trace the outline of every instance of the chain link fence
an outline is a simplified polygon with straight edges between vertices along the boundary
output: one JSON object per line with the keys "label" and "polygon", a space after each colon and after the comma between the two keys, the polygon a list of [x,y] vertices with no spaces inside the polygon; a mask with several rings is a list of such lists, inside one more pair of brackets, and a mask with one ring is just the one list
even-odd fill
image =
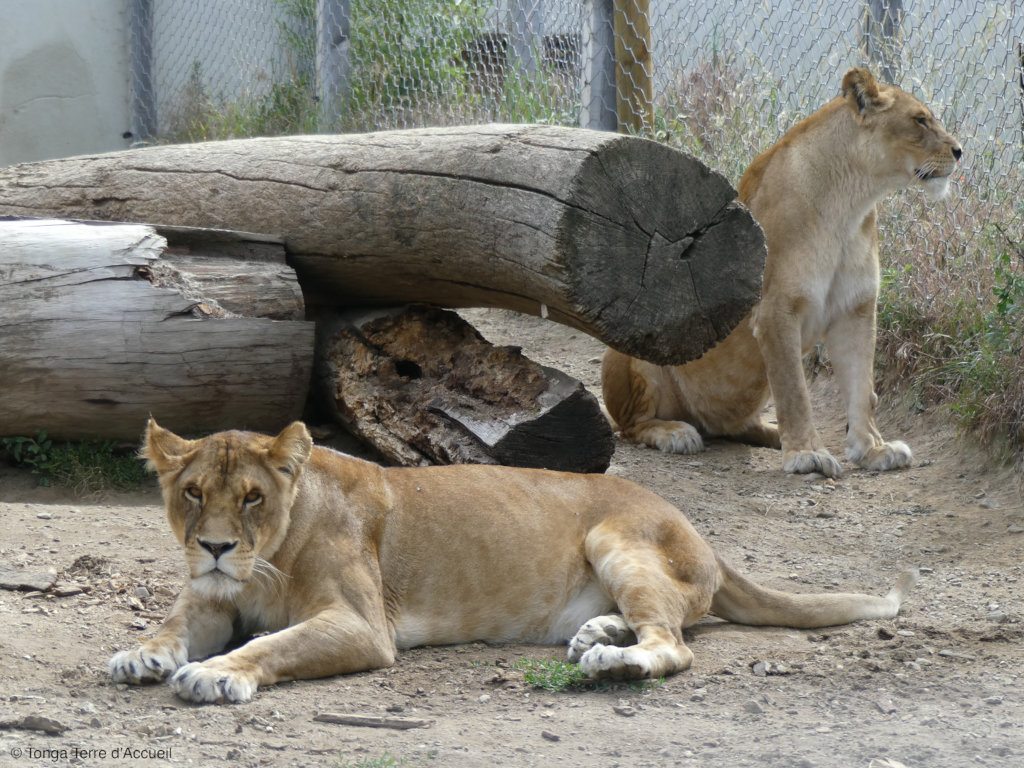
{"label": "chain link fence", "polygon": [[1024,17],[1014,0],[879,0],[826,4],[813,0],[742,1],[684,0],[131,0],[134,135],[156,141],[189,141],[292,132],[346,132],[488,122],[538,122],[634,132],[688,151],[737,182],[747,164],[795,123],[836,94],[843,74],[850,66],[865,65],[927,101],[965,147],[954,200],[928,207],[915,192],[901,195],[882,213],[883,241],[888,252],[946,264],[996,240],[1024,243],[1021,168],[1024,119]]}

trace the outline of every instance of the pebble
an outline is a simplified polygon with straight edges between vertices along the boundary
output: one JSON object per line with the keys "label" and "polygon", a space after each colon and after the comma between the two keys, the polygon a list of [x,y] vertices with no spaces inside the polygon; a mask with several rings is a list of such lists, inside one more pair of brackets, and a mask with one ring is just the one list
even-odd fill
{"label": "pebble", "polygon": [[541,737],[548,741],[557,742],[561,740],[561,736],[549,731],[545,730],[541,732]]}
{"label": "pebble", "polygon": [[770,675],[786,675],[790,674],[790,670],[782,663],[769,661],[759,661],[752,665],[752,671],[754,675],[762,677]]}
{"label": "pebble", "polygon": [[996,695],[998,696],[991,696],[984,699],[983,698],[983,702],[988,705],[993,706],[1001,705],[1003,702],[1003,697]]}
{"label": "pebble", "polygon": [[40,512],[35,516],[39,519],[46,520],[52,520],[52,514],[48,512]]}
{"label": "pebble", "polygon": [[146,586],[140,585],[135,588],[134,592],[135,596],[141,599],[148,599],[152,595]]}
{"label": "pebble", "polygon": [[762,706],[755,700],[751,699],[744,703],[743,708],[745,712],[752,714],[763,714],[764,710]]}
{"label": "pebble", "polygon": [[694,702],[701,702],[705,701],[706,697],[706,689],[700,688],[693,691],[691,695],[690,700]]}
{"label": "pebble", "polygon": [[632,717],[637,714],[637,710],[632,706],[627,704],[625,705],[620,704],[613,706],[613,711],[623,717]]}
{"label": "pebble", "polygon": [[490,695],[485,693],[485,694],[480,695],[478,698],[478,702],[481,703],[486,703],[490,701],[491,697]]}

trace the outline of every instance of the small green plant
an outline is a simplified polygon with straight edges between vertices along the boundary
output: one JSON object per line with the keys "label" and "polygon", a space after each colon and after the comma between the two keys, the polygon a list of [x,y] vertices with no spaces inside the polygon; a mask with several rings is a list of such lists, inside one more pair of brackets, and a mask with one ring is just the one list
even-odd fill
{"label": "small green plant", "polygon": [[404,766],[425,765],[424,760],[431,760],[436,756],[432,753],[429,753],[423,758],[414,759],[406,757],[397,758],[388,753],[384,753],[377,757],[370,757],[362,758],[354,762],[349,760],[340,760],[334,763],[336,768],[394,768],[398,766]]}
{"label": "small green plant", "polygon": [[18,436],[0,438],[0,445],[15,465],[30,468],[33,474],[42,475],[45,479],[49,472],[53,459],[53,445],[45,431],[40,431],[36,437]]}
{"label": "small green plant", "polygon": [[80,493],[108,490],[129,490],[139,486],[146,479],[146,472],[141,462],[131,453],[120,452],[115,443],[107,440],[91,440],[56,445],[47,436],[45,431],[40,431],[36,437],[17,436],[0,438],[0,445],[15,465],[28,468],[40,477],[40,484],[47,486],[55,484],[71,488]]}
{"label": "small green plant", "polygon": [[538,659],[520,658],[513,666],[524,673],[524,680],[529,684],[548,691],[556,692],[587,687],[588,681],[580,667],[576,664],[561,660],[553,659]]}

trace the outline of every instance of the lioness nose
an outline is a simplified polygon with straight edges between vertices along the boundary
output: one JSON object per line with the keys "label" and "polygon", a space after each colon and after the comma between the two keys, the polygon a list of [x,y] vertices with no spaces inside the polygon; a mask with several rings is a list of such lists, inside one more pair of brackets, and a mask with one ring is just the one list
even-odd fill
{"label": "lioness nose", "polygon": [[237,541],[233,542],[216,542],[199,539],[198,542],[201,546],[212,554],[215,559],[219,558],[222,554],[231,550],[237,545]]}
{"label": "lioness nose", "polygon": [[962,150],[960,145],[954,145],[952,149],[952,153],[955,159],[958,161],[962,158]]}

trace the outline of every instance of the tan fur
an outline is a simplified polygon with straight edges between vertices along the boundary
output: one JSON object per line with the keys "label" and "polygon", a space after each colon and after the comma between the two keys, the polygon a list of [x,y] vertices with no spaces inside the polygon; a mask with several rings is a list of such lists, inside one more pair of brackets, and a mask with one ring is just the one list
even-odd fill
{"label": "tan fur", "polygon": [[[200,702],[247,701],[259,687],[283,680],[329,676],[391,665],[399,648],[473,641],[569,643],[569,656],[592,678],[641,678],[668,675],[688,668],[693,655],[683,643],[682,630],[709,612],[745,623],[813,627],[895,615],[915,576],[908,571],[887,597],[852,594],[794,595],[755,586],[716,556],[679,510],[655,495],[621,478],[487,466],[388,469],[313,445],[305,426],[296,422],[274,437],[230,431],[194,441],[183,439],[149,421],[143,453],[159,476],[171,527],[183,546],[190,579],[156,637],[110,658],[113,680],[134,683],[167,679],[180,697]],[[218,656],[230,642],[263,632],[235,650]]]}
{"label": "tan fur", "polygon": [[[840,476],[841,465],[825,448],[813,424],[801,359],[815,344],[824,339],[847,407],[846,458],[868,469],[885,470],[909,466],[912,452],[904,443],[883,441],[874,419],[873,358],[876,331],[875,312],[879,279],[876,203],[898,188],[920,183],[931,196],[943,196],[962,149],[921,102],[896,87],[878,84],[866,69],[852,69],[843,78],[842,94],[790,130],[776,145],[756,158],[739,183],[739,195],[766,232],[767,256],[761,301],[731,335],[697,361],[674,367],[660,367],[608,350],[603,361],[602,380],[606,408],[625,439],[684,454],[703,450],[703,437],[717,436],[782,449],[784,471]],[[760,412],[773,394],[779,428],[763,422]]]}

